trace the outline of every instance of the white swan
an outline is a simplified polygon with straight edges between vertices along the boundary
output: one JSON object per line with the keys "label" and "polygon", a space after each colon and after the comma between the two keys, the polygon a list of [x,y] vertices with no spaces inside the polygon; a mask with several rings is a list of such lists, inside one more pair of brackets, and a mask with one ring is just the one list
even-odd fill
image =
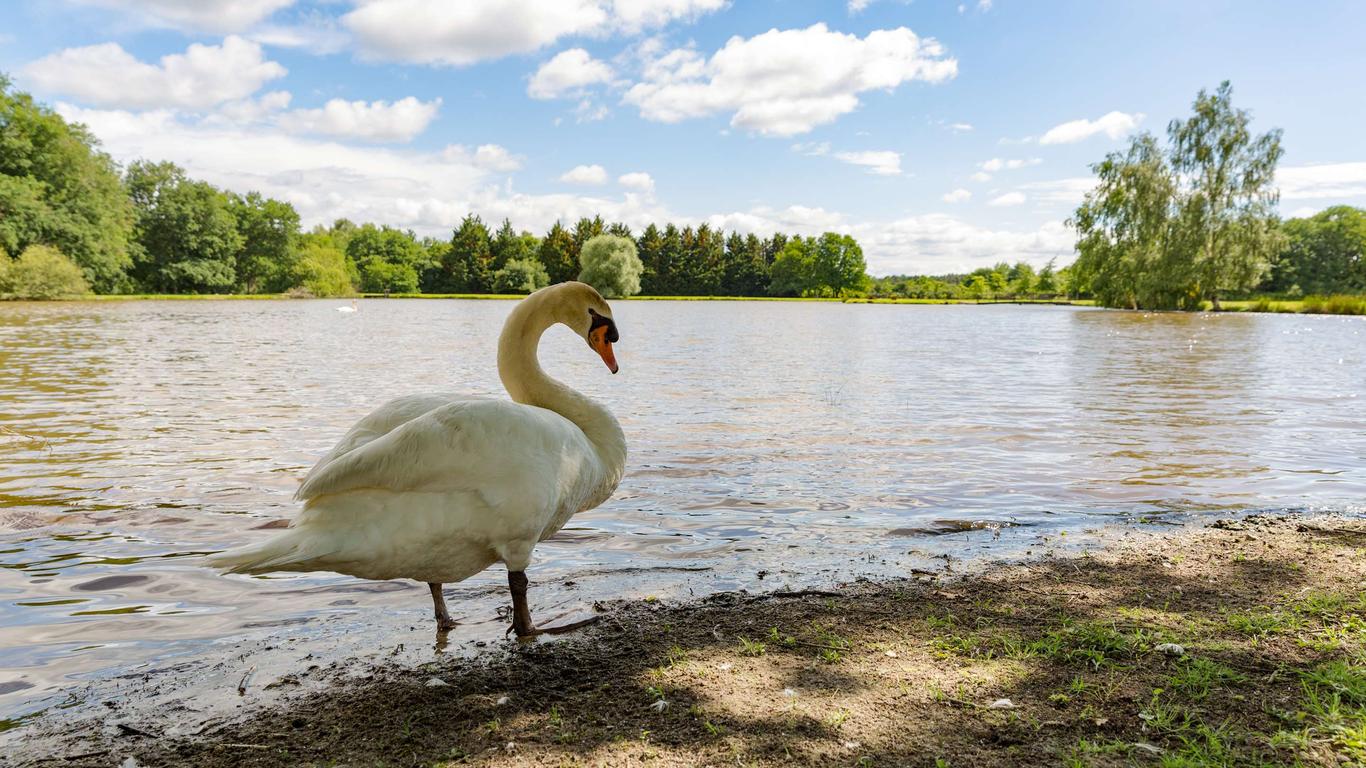
{"label": "white swan", "polygon": [[288,530],[265,542],[212,555],[209,563],[231,572],[332,571],[368,579],[409,578],[429,583],[440,633],[454,626],[442,596],[441,584],[464,580],[500,560],[506,565],[514,609],[512,630],[521,638],[578,628],[594,619],[538,630],[532,623],[526,597],[528,567],[534,546],[560,529],[572,515],[599,505],[613,493],[624,473],[626,442],[618,422],[606,408],[545,375],[536,358],[541,334],[557,322],[568,326],[596,351],[614,374],[618,370],[611,344],[619,338],[609,307],[596,290],[583,283],[568,282],[541,289],[520,302],[507,318],[498,343],[498,373],[513,402],[448,394],[411,395],[394,400],[360,420],[306,476],[295,497],[305,505]]}

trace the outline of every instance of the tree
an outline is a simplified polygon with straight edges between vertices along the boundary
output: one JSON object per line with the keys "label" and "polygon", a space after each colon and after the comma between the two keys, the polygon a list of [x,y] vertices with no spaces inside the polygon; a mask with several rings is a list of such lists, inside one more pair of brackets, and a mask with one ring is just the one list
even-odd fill
{"label": "tree", "polygon": [[98,148],[98,141],[81,125],[67,123],[51,109],[35,103],[30,95],[11,90],[9,79],[0,73],[0,243],[9,253],[21,253],[34,244],[52,245],[80,266],[86,280],[99,292],[111,291],[124,286],[124,275],[131,262],[129,246],[132,235],[133,212],[112,159]]}
{"label": "tree", "polygon": [[813,244],[813,239],[793,238],[785,241],[783,248],[774,261],[770,270],[770,278],[769,293],[774,296],[787,297],[801,297],[812,283],[812,268],[810,252]]}
{"label": "tree", "polygon": [[510,260],[494,274],[493,286],[494,292],[501,294],[528,294],[550,284],[549,276],[539,261],[532,258],[520,258]]}
{"label": "tree", "polygon": [[1232,108],[1230,82],[1224,81],[1212,96],[1202,89],[1194,104],[1195,115],[1186,120],[1174,120],[1167,128],[1172,145],[1172,165],[1184,189],[1182,228],[1190,246],[1195,247],[1194,264],[1198,293],[1219,309],[1220,292],[1249,290],[1258,283],[1283,243],[1274,209],[1279,199],[1279,190],[1273,186],[1276,166],[1283,153],[1279,128],[1255,137],[1250,132],[1251,113]]}
{"label": "tree", "polygon": [[657,226],[651,222],[641,234],[637,242],[638,253],[643,265],[643,270],[641,278],[642,294],[647,295],[664,295],[661,278],[663,243],[663,238]]}
{"label": "tree", "polygon": [[1213,95],[1200,90],[1190,119],[1172,121],[1168,128],[1169,146],[1165,152],[1149,133],[1134,136],[1126,153],[1112,153],[1092,167],[1099,180],[1071,220],[1078,233],[1075,289],[1089,287],[1102,304],[1135,308],[1199,309],[1207,298],[1218,309],[1221,293],[1249,290],[1258,283],[1282,242],[1274,210],[1279,195],[1273,185],[1275,168],[1282,153],[1279,129],[1254,137],[1249,129],[1250,113],[1232,108],[1230,83],[1224,82]]}
{"label": "tree", "polygon": [[1034,292],[1038,278],[1032,265],[1021,261],[1010,267],[1006,274],[1009,293],[1018,298],[1026,298]]}
{"label": "tree", "polygon": [[538,238],[527,231],[519,234],[514,231],[509,220],[505,218],[497,233],[493,236],[490,249],[491,253],[491,269],[496,272],[509,262],[515,260],[534,259],[539,242]]}
{"label": "tree", "polygon": [[811,250],[811,283],[807,288],[806,295],[817,295],[835,297],[855,295],[864,291],[867,283],[866,264],[861,248],[852,236],[826,232],[816,239]]}
{"label": "tree", "polygon": [[552,284],[573,280],[578,271],[577,256],[578,252],[572,235],[557,221],[541,242],[538,254],[539,260],[544,267]]}
{"label": "tree", "polygon": [[455,293],[490,293],[493,287],[493,276],[491,242],[488,230],[480,217],[470,214],[465,217],[453,234],[450,249],[444,256],[438,269],[441,276],[438,280],[438,292]]}
{"label": "tree", "polygon": [[280,292],[292,287],[293,261],[296,256],[294,242],[299,233],[300,218],[292,204],[261,196],[258,192],[249,192],[246,196],[228,195],[229,207],[236,221],[238,233],[242,238],[242,249],[237,258],[237,289],[245,293],[268,292]]}
{"label": "tree", "polygon": [[55,248],[42,245],[31,245],[13,261],[0,249],[0,295],[16,298],[45,300],[84,295],[90,292],[81,268]]}
{"label": "tree", "polygon": [[580,253],[582,269],[578,279],[594,287],[606,298],[621,298],[640,293],[640,278],[644,268],[637,255],[636,246],[630,238],[612,235],[598,235],[585,242]]}
{"label": "tree", "polygon": [[346,254],[349,261],[353,263],[359,276],[360,290],[364,292],[385,293],[398,292],[405,293],[418,291],[418,270],[423,261],[423,250],[412,233],[388,227],[377,227],[372,224],[364,224],[352,234],[346,247]]}
{"label": "tree", "polygon": [[291,261],[289,287],[302,287],[314,296],[324,297],[352,294],[355,289],[347,267],[346,254],[333,243],[329,236],[308,234],[302,237],[297,248],[297,258]]}
{"label": "tree", "polygon": [[125,184],[136,211],[135,225],[134,262],[131,274],[144,291],[168,293],[217,293],[230,291],[236,283],[236,262],[242,243],[227,197],[210,184],[188,179],[180,168],[171,163],[152,163],[138,160],[129,167],[125,176]]}
{"label": "tree", "polygon": [[1050,259],[1044,267],[1039,271],[1035,285],[1035,290],[1041,295],[1045,297],[1050,297],[1059,293],[1058,284],[1055,265],[1056,259]]}
{"label": "tree", "polygon": [[1366,293],[1366,210],[1343,205],[1330,207],[1310,217],[1292,219],[1284,223],[1283,230],[1287,244],[1274,265],[1270,278],[1263,288],[1274,292],[1298,294]]}

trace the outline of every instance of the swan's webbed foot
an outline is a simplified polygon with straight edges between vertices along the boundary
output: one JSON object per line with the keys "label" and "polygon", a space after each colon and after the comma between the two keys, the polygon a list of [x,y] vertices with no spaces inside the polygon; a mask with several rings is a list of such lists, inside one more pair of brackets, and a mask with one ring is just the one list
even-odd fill
{"label": "swan's webbed foot", "polygon": [[435,617],[437,624],[437,633],[441,635],[446,633],[458,626],[457,622],[450,616],[442,592],[442,585],[438,583],[427,583],[433,599]]}
{"label": "swan's webbed foot", "polygon": [[597,622],[601,617],[595,616],[582,620],[551,627],[537,628],[532,622],[526,595],[528,583],[525,573],[520,571],[508,573],[510,591],[513,599],[513,623],[505,634],[515,634],[519,640],[526,640],[542,634],[562,634],[579,629]]}

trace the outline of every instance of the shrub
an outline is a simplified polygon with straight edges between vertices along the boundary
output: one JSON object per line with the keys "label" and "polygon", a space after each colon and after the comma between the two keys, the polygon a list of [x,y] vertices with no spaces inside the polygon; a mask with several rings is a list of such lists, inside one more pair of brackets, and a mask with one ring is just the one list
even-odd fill
{"label": "shrub", "polygon": [[84,295],[90,292],[82,271],[75,263],[55,248],[48,246],[36,245],[28,247],[17,259],[11,260],[0,252],[0,293],[12,298],[45,300]]}
{"label": "shrub", "polygon": [[643,272],[643,265],[637,254],[636,246],[631,239],[612,235],[598,235],[585,242],[580,253],[581,272],[579,276],[580,280],[591,285],[607,298],[618,298],[633,295],[641,291],[640,278]]}
{"label": "shrub", "polygon": [[328,245],[309,243],[303,246],[293,267],[291,276],[293,284],[303,289],[312,296],[325,297],[352,294],[354,290],[347,268],[345,254],[339,249]]}
{"label": "shrub", "polygon": [[1304,298],[1302,308],[1305,313],[1337,314],[1342,315],[1366,315],[1366,296],[1333,295],[1329,296],[1311,295]]}
{"label": "shrub", "polygon": [[493,274],[493,291],[502,294],[527,294],[549,285],[549,275],[539,261],[529,258],[510,260],[500,269]]}

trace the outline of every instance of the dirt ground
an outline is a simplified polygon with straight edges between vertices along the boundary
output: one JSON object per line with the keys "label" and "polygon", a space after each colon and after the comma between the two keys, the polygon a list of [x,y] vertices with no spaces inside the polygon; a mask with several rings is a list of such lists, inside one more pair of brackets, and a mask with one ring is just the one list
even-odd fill
{"label": "dirt ground", "polygon": [[609,604],[598,627],[563,640],[492,647],[476,659],[439,659],[420,669],[379,669],[361,679],[332,680],[271,709],[211,723],[193,738],[159,737],[157,722],[129,724],[115,732],[96,723],[65,725],[60,748],[17,757],[18,764],[36,766],[697,766],[1128,766],[1366,765],[1366,522],[1340,518],[1254,516],[1210,525],[1125,534],[1100,550],[981,568],[969,574],[924,576],[815,592],[721,595],[678,606],[653,601]]}

